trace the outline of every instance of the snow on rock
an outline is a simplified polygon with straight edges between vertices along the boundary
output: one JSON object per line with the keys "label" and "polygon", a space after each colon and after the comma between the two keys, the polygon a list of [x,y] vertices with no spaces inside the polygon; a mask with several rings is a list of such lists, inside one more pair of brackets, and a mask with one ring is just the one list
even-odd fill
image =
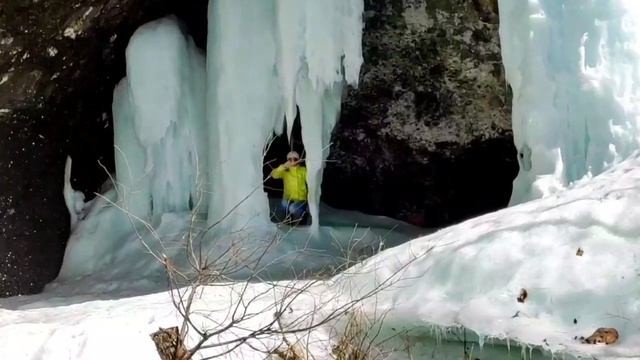
{"label": "snow on rock", "polygon": [[[484,337],[539,346],[557,353],[594,355],[598,358],[636,358],[640,357],[640,272],[640,222],[636,221],[640,214],[640,156],[636,152],[631,158],[594,178],[580,183],[573,189],[473,219],[388,250],[337,277],[343,292],[362,293],[393,276],[393,285],[368,303],[369,311],[380,313],[389,311],[385,318],[401,329],[414,326],[446,328],[463,326]],[[619,343],[611,346],[582,345],[573,337],[588,336],[598,327],[615,327],[621,334]],[[523,303],[516,301],[523,288],[529,294]]]}
{"label": "snow on rock", "polygon": [[515,144],[518,149],[520,172],[514,183],[511,203],[518,203],[548,195],[586,176],[596,175],[623,160],[640,146],[640,86],[640,2],[631,0],[594,1],[568,0],[499,0],[500,14],[500,30],[503,60],[507,79],[513,91],[513,127]]}

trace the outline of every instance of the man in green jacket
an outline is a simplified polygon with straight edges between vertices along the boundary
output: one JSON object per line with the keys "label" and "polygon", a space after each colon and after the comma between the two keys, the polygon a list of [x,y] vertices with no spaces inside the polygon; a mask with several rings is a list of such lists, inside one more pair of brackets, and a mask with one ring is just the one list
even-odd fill
{"label": "man in green jacket", "polygon": [[284,191],[283,198],[281,202],[281,208],[284,212],[286,217],[291,217],[291,221],[300,222],[307,211],[307,196],[308,192],[306,180],[307,171],[305,166],[300,165],[301,160],[299,155],[296,151],[292,151],[287,154],[287,162],[272,170],[271,176],[276,179],[282,179],[284,183]]}

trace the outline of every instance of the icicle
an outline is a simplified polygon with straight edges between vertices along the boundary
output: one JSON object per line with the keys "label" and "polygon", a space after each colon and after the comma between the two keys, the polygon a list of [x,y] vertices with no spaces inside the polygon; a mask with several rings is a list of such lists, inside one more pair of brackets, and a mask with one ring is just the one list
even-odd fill
{"label": "icicle", "polygon": [[[318,219],[318,213],[320,198],[322,175],[326,159],[329,153],[329,145],[331,134],[339,113],[342,87],[341,83],[337,84],[332,88],[326,90],[322,97],[318,96],[309,80],[299,83],[297,101],[300,107],[300,111],[302,130],[302,136],[306,152],[307,180],[309,191],[308,200],[310,212],[313,219]],[[317,231],[318,221],[314,221],[313,231]]]}
{"label": "icicle", "polygon": [[278,62],[277,67],[283,98],[283,107],[286,120],[287,134],[289,141],[291,141],[291,134],[294,121],[296,117],[296,85],[303,60],[304,48],[303,38],[299,35],[304,33],[304,25],[305,17],[304,8],[299,5],[306,0],[280,0],[275,2],[277,8],[278,48]]}
{"label": "icicle", "polygon": [[75,191],[72,187],[71,182],[71,175],[72,161],[71,157],[67,156],[65,166],[64,181],[63,194],[66,205],[70,215],[70,228],[72,232],[75,229],[79,220],[82,220],[83,212],[85,204],[84,200],[85,198],[83,193],[79,191]]}

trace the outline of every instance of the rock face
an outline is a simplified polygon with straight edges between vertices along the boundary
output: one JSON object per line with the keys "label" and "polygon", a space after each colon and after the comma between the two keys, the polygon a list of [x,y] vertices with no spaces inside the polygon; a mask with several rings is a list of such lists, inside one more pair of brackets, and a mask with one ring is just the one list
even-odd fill
{"label": "rock face", "polygon": [[[424,225],[441,225],[506,204],[516,170],[515,152],[511,139],[506,87],[501,70],[495,0],[366,0],[365,61],[360,88],[348,92],[334,140],[334,146],[323,184],[324,199],[333,205],[393,216]],[[173,12],[184,21],[200,47],[205,44],[207,0],[4,0],[0,2],[0,208],[0,296],[37,292],[58,273],[68,235],[69,220],[62,196],[65,156],[73,157],[72,185],[90,197],[107,178],[106,169],[112,170],[111,97],[114,85],[125,73],[124,50],[131,34],[143,23]]]}
{"label": "rock face", "polygon": [[190,1],[184,4],[168,0],[3,0],[0,4],[0,150],[0,292],[0,296],[37,292],[57,275],[68,235],[69,219],[62,195],[65,157],[70,154],[74,160],[73,185],[90,196],[107,177],[99,162],[111,169],[112,160],[111,95],[115,84],[124,74],[124,50],[130,36],[137,27],[146,21],[175,12],[187,19],[196,33],[205,34],[206,22],[201,8],[206,9],[206,1]]}
{"label": "rock face", "polygon": [[342,115],[334,134],[332,152],[325,171],[323,190],[324,200],[334,206],[393,216],[424,226],[441,226],[508,205],[511,183],[517,172],[516,150],[513,145],[507,87],[503,75],[499,43],[497,3],[493,0],[366,0],[365,29],[363,41],[364,64],[359,87],[349,91],[343,104]]}

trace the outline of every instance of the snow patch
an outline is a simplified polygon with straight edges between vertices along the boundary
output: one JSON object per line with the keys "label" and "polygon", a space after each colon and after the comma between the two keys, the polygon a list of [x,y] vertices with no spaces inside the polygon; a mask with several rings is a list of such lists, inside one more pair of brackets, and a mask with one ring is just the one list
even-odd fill
{"label": "snow patch", "polygon": [[71,39],[76,39],[77,36],[81,34],[81,31],[72,26],[65,28],[63,35]]}
{"label": "snow patch", "polygon": [[57,48],[51,46],[47,48],[47,52],[50,57],[52,57],[56,56],[58,52]]}
{"label": "snow patch", "polygon": [[13,43],[14,39],[15,38],[8,36],[10,37],[5,37],[1,39],[0,40],[0,45],[11,45]]}

